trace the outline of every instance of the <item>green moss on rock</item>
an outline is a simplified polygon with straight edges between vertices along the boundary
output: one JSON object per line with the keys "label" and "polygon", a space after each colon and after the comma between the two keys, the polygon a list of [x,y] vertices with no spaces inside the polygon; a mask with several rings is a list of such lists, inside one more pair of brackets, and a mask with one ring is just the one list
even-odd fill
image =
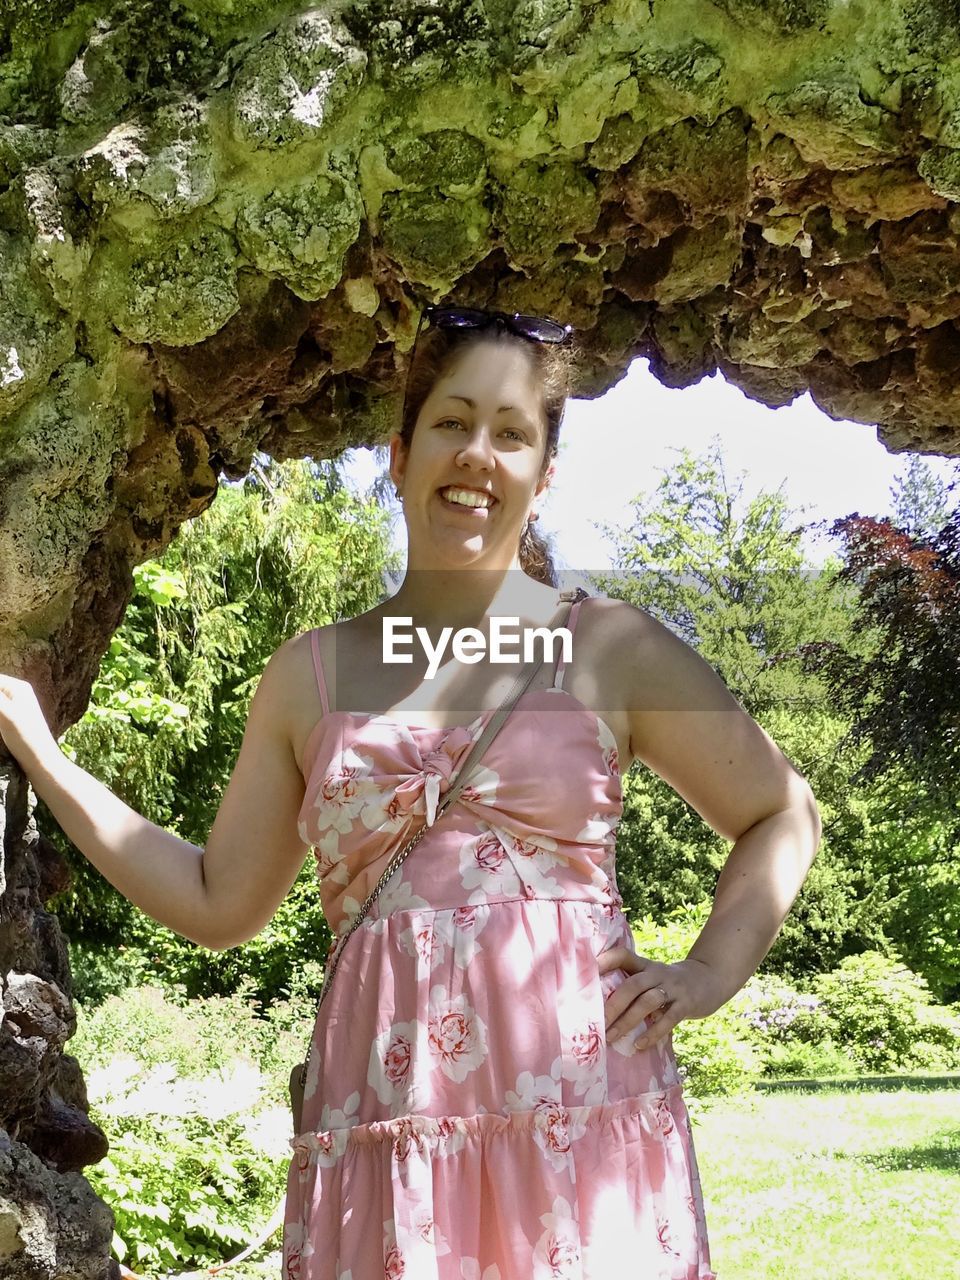
{"label": "green moss on rock", "polygon": [[821,79],[804,81],[785,93],[771,94],[765,104],[776,127],[791,136],[805,160],[840,168],[856,168],[896,154],[897,146],[896,119],[890,112],[865,100],[859,82],[849,74],[829,69]]}
{"label": "green moss on rock", "polygon": [[522,266],[542,260],[544,256],[553,255],[561,244],[573,241],[578,233],[589,233],[595,226],[599,213],[599,196],[595,186],[581,169],[571,164],[542,164],[531,161],[519,166],[503,182],[500,210],[498,219],[509,258],[515,265]]}
{"label": "green moss on rock", "polygon": [[492,30],[483,0],[422,0],[417,4],[399,6],[390,0],[373,0],[373,3],[355,4],[345,11],[345,21],[370,57],[372,70],[380,82],[425,89],[442,79],[446,73],[453,72],[462,78],[476,73],[481,74],[496,58],[491,42]]}
{"label": "green moss on rock", "polygon": [[111,5],[107,14],[92,24],[82,45],[60,81],[57,91],[61,116],[70,123],[92,124],[113,119],[132,103],[153,99],[159,104],[175,87],[185,90],[202,83],[215,71],[219,53],[199,18],[177,3],[162,3],[158,0],[138,4],[128,0]]}
{"label": "green moss on rock", "polygon": [[238,140],[251,146],[273,149],[320,137],[357,94],[363,78],[368,56],[352,42],[346,29],[319,8],[287,20],[248,53],[235,77],[230,96],[233,132]]}
{"label": "green moss on rock", "polygon": [[486,178],[486,153],[483,144],[468,133],[451,129],[440,129],[400,140],[388,153],[388,165],[404,187],[411,190],[434,188],[443,194],[460,198],[478,196]]}
{"label": "green moss on rock", "polygon": [[952,201],[960,200],[960,150],[939,146],[928,149],[920,158],[918,164],[918,172],[934,193]]}
{"label": "green moss on rock", "polygon": [[717,5],[724,10],[737,22],[756,25],[771,35],[778,36],[803,32],[822,24],[829,14],[832,0],[713,0]]}
{"label": "green moss on rock", "polygon": [[0,415],[13,411],[44,386],[56,369],[74,352],[74,332],[69,317],[58,308],[46,290],[38,290],[31,270],[29,244],[25,237],[12,236],[0,230]]}
{"label": "green moss on rock", "polygon": [[648,138],[637,157],[626,171],[624,179],[628,200],[633,189],[645,194],[652,191],[669,192],[683,209],[683,217],[695,225],[711,221],[721,214],[745,209],[748,197],[748,141],[746,123],[739,112],[730,112],[708,126],[686,119],[669,130],[662,130]]}
{"label": "green moss on rock", "polygon": [[83,154],[76,166],[76,189],[88,206],[103,211],[143,201],[162,218],[177,217],[213,200],[216,193],[216,179],[206,104],[188,96],[162,106],[148,124],[134,121],[117,126]]}
{"label": "green moss on rock", "polygon": [[727,284],[740,260],[741,252],[739,237],[734,233],[730,220],[722,216],[701,228],[687,228],[678,233],[673,242],[670,270],[653,290],[656,302],[667,305],[700,297],[716,288]]}
{"label": "green moss on rock", "polygon": [[92,265],[92,292],[105,320],[131,341],[189,345],[216,333],[239,308],[236,286],[236,247],[232,237],[214,225],[198,222],[186,225],[154,224],[140,229],[134,243],[118,238],[103,244]]}
{"label": "green moss on rock", "polygon": [[385,249],[407,278],[438,292],[449,291],[456,279],[482,260],[491,249],[489,210],[478,200],[449,199],[432,193],[396,192],[385,195],[380,212],[380,231]]}
{"label": "green moss on rock", "polygon": [[334,288],[341,278],[344,255],[358,237],[363,206],[356,184],[335,173],[320,174],[311,182],[286,190],[280,189],[264,199],[247,204],[240,211],[236,229],[239,246],[249,263],[258,270],[281,278],[297,296],[309,300],[321,299]]}

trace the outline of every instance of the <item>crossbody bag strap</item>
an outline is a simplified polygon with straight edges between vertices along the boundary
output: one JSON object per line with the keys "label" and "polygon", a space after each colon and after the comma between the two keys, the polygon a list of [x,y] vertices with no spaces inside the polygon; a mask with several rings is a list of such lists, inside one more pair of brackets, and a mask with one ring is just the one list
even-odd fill
{"label": "crossbody bag strap", "polygon": [[[510,690],[495,712],[468,754],[437,807],[435,820],[441,816],[459,797],[482,755],[501,728],[515,705],[542,668],[544,661],[542,657],[521,671]],[[317,1009],[317,1014],[328,993],[346,942],[366,917],[388,881],[402,864],[430,828],[425,823],[390,859],[378,880],[341,938],[327,963]],[[579,588],[575,591],[560,593],[564,604],[549,624],[549,630],[556,630],[564,625],[575,602],[587,594]],[[305,1084],[312,1046],[312,1040],[306,1056],[299,1075],[302,1088]]]}

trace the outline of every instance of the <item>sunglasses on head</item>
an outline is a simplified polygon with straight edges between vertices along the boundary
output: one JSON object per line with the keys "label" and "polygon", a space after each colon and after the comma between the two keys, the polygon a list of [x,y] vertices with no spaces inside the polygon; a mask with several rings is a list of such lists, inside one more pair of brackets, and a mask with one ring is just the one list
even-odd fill
{"label": "sunglasses on head", "polygon": [[499,324],[512,333],[529,341],[551,344],[563,343],[573,331],[573,326],[565,326],[551,319],[518,313],[511,314],[466,307],[427,305],[421,315],[417,333],[418,338],[425,320],[437,328],[481,330]]}

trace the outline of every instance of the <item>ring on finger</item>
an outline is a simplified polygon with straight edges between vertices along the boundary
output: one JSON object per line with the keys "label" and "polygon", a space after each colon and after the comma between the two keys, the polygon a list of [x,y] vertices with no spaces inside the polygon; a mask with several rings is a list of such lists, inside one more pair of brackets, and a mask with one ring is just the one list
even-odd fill
{"label": "ring on finger", "polygon": [[661,1003],[658,1007],[661,1009],[665,1007],[669,1002],[668,994],[662,986],[658,986],[653,989],[660,993],[663,998]]}

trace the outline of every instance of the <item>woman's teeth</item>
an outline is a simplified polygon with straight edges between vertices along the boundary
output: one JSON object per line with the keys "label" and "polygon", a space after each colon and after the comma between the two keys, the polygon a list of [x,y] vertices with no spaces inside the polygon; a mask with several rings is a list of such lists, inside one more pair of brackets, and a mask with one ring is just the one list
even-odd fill
{"label": "woman's teeth", "polygon": [[492,500],[489,495],[467,490],[447,489],[442,492],[442,496],[448,501],[460,505],[477,508],[478,507],[487,508],[492,505]]}

